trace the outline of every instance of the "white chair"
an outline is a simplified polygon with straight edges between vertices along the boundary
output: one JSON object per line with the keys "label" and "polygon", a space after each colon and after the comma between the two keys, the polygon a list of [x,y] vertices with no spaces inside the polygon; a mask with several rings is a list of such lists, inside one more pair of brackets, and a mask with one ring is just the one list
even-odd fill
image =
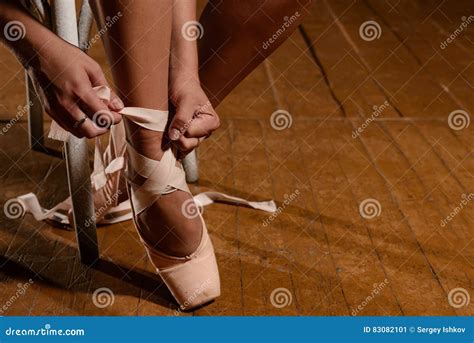
{"label": "white chair", "polygon": [[[90,178],[91,171],[89,164],[88,148],[86,139],[80,139],[71,135],[64,145],[64,153],[66,160],[69,189],[72,201],[74,221],[73,225],[76,233],[81,261],[86,264],[91,265],[99,259],[99,254],[96,230],[96,223],[91,221],[94,217],[94,210]],[[80,12],[79,21],[77,21],[75,0],[29,0],[28,5],[30,10],[60,37],[84,50],[87,45],[93,20],[93,16],[88,0],[84,0]],[[33,105],[29,107],[28,120],[29,138],[30,146],[33,150],[58,155],[58,153],[46,148],[44,144],[43,117],[43,109],[33,87],[30,79],[26,75],[27,95],[27,101],[31,101]],[[196,155],[194,151],[183,160],[187,182],[194,182],[198,181],[198,168]]]}

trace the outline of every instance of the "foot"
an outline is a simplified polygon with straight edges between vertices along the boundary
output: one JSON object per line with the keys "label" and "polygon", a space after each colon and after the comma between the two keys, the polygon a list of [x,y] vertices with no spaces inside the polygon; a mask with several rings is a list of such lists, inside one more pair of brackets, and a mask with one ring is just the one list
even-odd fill
{"label": "foot", "polygon": [[[181,165],[175,156],[176,148],[167,149],[166,136],[158,136],[157,132],[163,132],[169,114],[158,111],[149,111],[150,115],[156,115],[150,123],[155,122],[156,126],[152,126],[156,131],[150,131],[137,128],[133,123],[127,122],[129,144],[127,148],[129,160],[128,179],[132,203],[139,232],[151,262],[181,307],[187,309],[199,306],[219,296],[220,292],[219,274],[213,247],[205,225],[196,210],[188,207],[194,202],[185,181],[185,175]],[[148,127],[138,121],[134,121],[143,127]]]}
{"label": "foot", "polygon": [[[170,100],[174,109],[173,118],[167,135],[162,135],[164,133],[147,130],[128,120],[125,121],[130,142],[139,153],[153,160],[161,160],[164,152],[173,143],[178,149],[178,158],[182,158],[197,147],[201,138],[209,136],[220,125],[218,116],[198,82],[179,82],[178,78],[174,78],[173,87],[170,91]],[[188,193],[179,190],[163,195],[137,218],[140,234],[150,245],[169,255],[176,256],[185,256],[195,252],[201,241],[202,235],[202,224],[191,195]]]}
{"label": "foot", "polygon": [[[202,233],[202,224],[200,218],[193,211],[189,212],[189,204],[193,205],[192,196],[185,192],[178,190],[163,195],[157,200],[146,210],[137,217],[138,229],[142,237],[149,245],[166,254],[173,256],[186,256],[191,254],[196,251],[201,241]],[[165,149],[169,149],[169,141],[163,137],[163,133],[147,130],[126,119],[127,136],[134,149],[139,153],[153,160],[161,160]],[[139,175],[133,175],[134,182],[144,182]],[[192,212],[192,215],[187,214]]]}

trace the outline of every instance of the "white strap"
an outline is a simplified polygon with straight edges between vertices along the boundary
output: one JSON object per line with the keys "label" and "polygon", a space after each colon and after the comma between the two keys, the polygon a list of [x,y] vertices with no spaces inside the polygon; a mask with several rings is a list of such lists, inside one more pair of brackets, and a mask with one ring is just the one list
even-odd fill
{"label": "white strap", "polygon": [[[118,189],[119,179],[125,168],[125,155],[126,145],[129,152],[128,157],[132,159],[132,163],[136,172],[146,178],[151,177],[153,173],[167,175],[162,182],[158,180],[151,180],[150,187],[138,188],[133,192],[132,197],[136,212],[140,212],[146,208],[145,204],[150,203],[169,186],[189,192],[180,168],[176,167],[176,159],[171,149],[166,150],[160,162],[150,159],[140,154],[125,142],[125,135],[122,123],[111,128],[109,146],[104,150],[97,138],[96,142],[94,164],[94,170],[91,176],[91,181],[94,191],[98,192],[108,187]],[[52,220],[65,224],[70,224],[66,214],[72,207],[70,197],[63,201],[49,210],[42,208],[35,194],[29,193],[15,199],[25,211],[32,214],[36,220]],[[126,107],[119,113],[129,118],[139,125],[151,130],[164,132],[166,126],[169,112],[157,110],[133,107]],[[251,207],[255,209],[273,213],[277,208],[274,201],[255,202],[217,192],[210,191],[201,193],[194,196],[194,200],[198,206],[206,206],[216,202],[222,202]],[[132,219],[131,202],[127,200],[108,209],[106,215],[100,222],[110,224]],[[53,121],[49,137],[55,139],[66,141],[69,134]],[[104,100],[110,99],[111,93],[110,88],[101,86],[94,88],[100,98]],[[114,190],[107,189],[106,194],[115,194]]]}
{"label": "white strap", "polygon": [[269,201],[253,202],[255,201],[248,201],[244,199],[232,196],[227,195],[219,192],[210,191],[200,193],[194,196],[194,200],[198,206],[202,206],[201,207],[209,205],[215,202],[223,202],[230,203],[236,205],[241,205],[250,207],[259,210],[274,213],[277,209],[275,202],[273,200]]}
{"label": "white strap", "polygon": [[[68,198],[51,209],[47,210],[41,206],[35,194],[29,193],[15,199],[22,206],[23,214],[28,213],[32,214],[35,219],[40,221],[49,219],[65,225],[72,225],[69,221],[67,213],[71,206],[70,198]],[[236,205],[247,206],[251,208],[271,213],[276,212],[277,206],[273,200],[269,201],[255,202],[217,192],[203,192],[194,196],[194,201],[198,207],[202,207],[207,206],[215,202],[223,202]],[[99,222],[102,224],[112,224],[132,219],[131,202],[127,200],[115,207],[110,208],[105,217]]]}

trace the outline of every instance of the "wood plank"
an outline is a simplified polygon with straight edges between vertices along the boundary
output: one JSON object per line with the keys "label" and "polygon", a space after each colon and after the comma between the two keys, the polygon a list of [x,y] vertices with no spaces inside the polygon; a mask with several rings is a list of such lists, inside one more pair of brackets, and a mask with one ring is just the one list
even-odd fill
{"label": "wood plank", "polygon": [[[408,140],[413,139],[413,132],[408,129],[410,123],[389,123],[383,125],[398,125],[398,130],[389,136],[378,124],[369,126],[361,137],[365,147],[370,154],[372,160],[376,162],[380,175],[384,178],[389,186],[387,190],[392,193],[393,201],[399,209],[399,213],[394,213],[398,217],[396,227],[405,232],[398,244],[402,246],[409,243],[414,249],[412,254],[405,254],[393,267],[405,285],[410,285],[411,290],[417,298],[405,304],[409,297],[406,291],[401,299],[406,315],[423,313],[452,315],[454,311],[447,302],[447,291],[446,284],[448,277],[441,273],[443,267],[440,267],[443,260],[441,256],[456,256],[455,249],[446,246],[444,238],[436,230],[439,226],[440,213],[436,205],[425,201],[425,197],[428,191],[420,180],[420,174],[415,172],[416,166],[406,159],[398,146],[401,139]],[[403,269],[403,274],[398,272]]]}
{"label": "wood plank", "polygon": [[[267,213],[217,203],[205,208],[204,215],[215,246],[222,282],[222,295],[216,302],[190,313],[175,312],[176,306],[149,263],[131,222],[101,228],[98,232],[102,262],[93,270],[79,263],[74,233],[34,221],[31,215],[18,221],[0,217],[0,235],[2,304],[16,292],[20,284],[33,277],[34,283],[4,314],[10,315],[416,315],[473,315],[473,303],[458,309],[449,306],[448,291],[460,286],[472,294],[474,247],[472,241],[474,218],[470,203],[443,228],[440,223],[473,188],[474,164],[472,156],[473,124],[457,132],[448,126],[447,117],[452,110],[464,109],[472,117],[474,100],[471,96],[474,77],[472,54],[474,26],[470,25],[453,43],[440,50],[439,45],[458,25],[470,4],[469,0],[377,2],[372,0],[338,1],[317,1],[303,26],[270,59],[247,78],[218,108],[223,123],[221,129],[200,147],[201,179],[192,192],[213,189],[255,200],[274,199],[283,210],[272,220]],[[31,191],[39,192],[41,202],[48,207],[68,195],[63,161],[29,151],[25,123],[18,123],[0,138],[0,201]],[[23,73],[12,55],[2,47],[0,51],[0,79],[4,88],[0,96],[0,120],[10,120],[18,104],[24,103]],[[359,37],[359,26],[366,20],[376,20],[383,30],[380,39],[367,42]],[[276,109],[288,110],[294,123],[288,130],[274,130],[269,118]],[[360,217],[359,204],[371,197],[381,203],[381,215],[371,220]],[[114,292],[114,305],[102,309],[93,304],[92,292],[103,286]],[[354,139],[352,133],[387,100],[391,104]],[[292,301],[281,309],[272,304],[271,293],[282,287]],[[102,65],[109,80],[111,76],[99,41],[89,53]],[[300,191],[287,206],[288,197]]]}
{"label": "wood plank", "polygon": [[[445,113],[446,118],[452,110],[460,108],[473,112],[474,106],[474,100],[470,95],[473,89],[474,79],[474,63],[471,52],[473,48],[460,48],[458,42],[467,35],[466,30],[452,42],[444,47],[443,43],[451,33],[456,29],[455,25],[461,25],[461,18],[452,18],[449,33],[440,31],[433,21],[433,9],[425,10],[429,4],[423,3],[423,12],[420,7],[413,6],[413,2],[403,1],[396,7],[400,10],[388,12],[390,5],[386,2],[368,0],[364,2],[375,16],[376,20],[382,22],[404,45],[414,58],[419,66],[428,72],[430,77],[437,82],[440,86],[453,100],[458,105]],[[457,8],[462,6],[453,6]]]}
{"label": "wood plank", "polygon": [[[417,174],[423,188],[424,197],[420,198],[416,208],[417,213],[424,213],[425,221],[430,229],[424,234],[420,234],[419,239],[420,244],[424,249],[430,262],[446,293],[455,288],[461,287],[472,293],[472,286],[470,281],[474,276],[474,267],[468,262],[474,260],[474,245],[472,236],[474,225],[473,218],[468,214],[469,209],[460,212],[444,226],[440,224],[461,202],[466,191],[446,167],[435,153],[433,147],[420,137],[418,131],[411,125],[403,127],[398,123],[390,123],[390,125],[384,124],[390,134],[397,134],[396,140],[408,163],[410,170]],[[467,306],[456,310],[460,314],[472,314],[473,306]],[[416,218],[413,205],[410,209],[405,209],[410,218]],[[436,198],[435,206],[427,205]],[[422,231],[413,225],[415,232]],[[398,135],[401,130],[405,130],[403,135]],[[404,171],[403,167],[399,170]]]}
{"label": "wood plank", "polygon": [[[327,227],[323,226],[321,217],[315,197],[315,189],[311,187],[310,178],[314,171],[311,167],[321,161],[314,154],[310,155],[305,151],[302,136],[306,133],[297,120],[294,126],[281,131],[276,130],[267,123],[263,126],[265,143],[272,172],[272,182],[274,186],[276,199],[281,199],[279,205],[282,211],[266,228],[272,235],[276,236],[274,249],[287,259],[285,268],[291,271],[293,285],[298,305],[299,313],[305,315],[346,315],[349,310],[341,287],[340,280],[328,240]],[[302,162],[306,167],[302,168]]]}
{"label": "wood plank", "polygon": [[[0,44],[0,121],[8,121],[16,117],[17,110],[17,106],[21,105],[22,106],[26,104],[24,73],[23,67],[21,65],[14,56],[4,45]],[[20,118],[24,122],[27,118]]]}
{"label": "wood plank", "polygon": [[[309,178],[312,173],[302,166],[300,162],[315,158],[302,154],[301,149],[301,135],[304,131],[298,130],[294,126],[280,130],[275,130],[274,123],[264,122],[263,126],[267,155],[273,170],[272,177],[276,199],[293,199],[288,209],[283,202],[284,210],[270,225],[282,237],[282,247],[277,248],[288,260],[288,268],[291,272],[293,285],[295,289],[300,313],[306,315],[345,315],[350,311],[344,295],[335,263],[331,254],[326,229],[322,224],[315,197]],[[294,34],[267,62],[267,71],[273,86],[273,92],[277,106],[275,109],[287,110],[293,123],[299,122],[301,118],[316,117],[331,119],[343,118],[346,114],[340,100],[333,90],[332,85],[321,65],[313,46],[307,46],[306,33],[304,29]],[[308,252],[312,258],[308,260]]]}
{"label": "wood plank", "polygon": [[[64,279],[57,279],[58,285],[49,285],[44,280],[50,279],[49,266],[56,263],[53,253],[57,253],[61,249],[68,247],[62,243],[63,238],[62,234],[55,234],[51,226],[46,223],[37,223],[33,218],[29,216],[20,220],[13,220],[2,216],[2,243],[2,251],[8,270],[12,273],[8,277],[10,285],[26,281],[18,278],[14,270],[23,270],[23,274],[28,274],[34,281],[26,296],[19,300],[15,304],[28,303],[28,313],[34,313],[36,307],[43,307],[45,313],[62,313],[63,308],[61,300],[53,302],[37,302],[37,295],[44,292],[46,300],[52,292],[60,299],[63,293],[56,288],[63,283]],[[64,180],[64,173],[62,161],[36,152],[31,152],[28,148],[27,137],[25,133],[25,125],[20,122],[11,127],[1,139],[3,148],[2,155],[3,159],[1,185],[4,190],[2,204],[10,199],[33,190],[37,192],[41,190],[43,184],[51,179]],[[52,184],[46,192],[39,192],[40,199],[45,200],[48,205],[61,200],[64,193],[59,184]],[[57,257],[58,264],[62,264],[68,258],[66,253]],[[19,313],[13,305],[9,310],[10,314]],[[8,291],[13,292],[14,288]],[[24,312],[24,307],[20,310]]]}
{"label": "wood plank", "polygon": [[[326,121],[323,126],[319,123],[308,125],[299,124],[297,128],[300,133],[303,154],[316,202],[320,212],[320,219],[329,241],[329,251],[335,263],[343,292],[349,307],[349,313],[357,315],[374,315],[399,314],[400,310],[393,292],[391,283],[396,281],[391,279],[382,292],[366,303],[365,299],[373,294],[374,288],[384,281],[387,277],[367,227],[360,216],[352,189],[354,185],[351,177],[346,178],[343,159],[350,156],[343,149],[349,149],[350,143],[348,139],[350,132],[347,123]],[[359,152],[355,155],[365,162],[367,158]],[[360,176],[365,179],[365,175],[359,171]],[[363,167],[367,168],[365,163]]]}
{"label": "wood plank", "polygon": [[312,57],[311,51],[312,47],[307,46],[300,32],[297,31],[265,62],[269,73],[271,86],[277,89],[275,94],[277,106],[286,109],[294,116],[294,120],[297,120],[299,116],[308,115],[319,117],[344,117],[340,104],[341,100],[334,94],[326,76]]}
{"label": "wood plank", "polygon": [[[261,224],[269,215],[266,213],[240,207],[238,212],[239,226],[239,243],[241,250],[244,315],[266,315],[270,314],[279,315],[298,314],[295,301],[283,308],[275,308],[270,301],[271,294],[277,288],[285,288],[294,296],[294,290],[291,283],[291,277],[287,270],[278,267],[286,264],[286,258],[274,254],[275,237],[271,231],[263,230]],[[258,195],[261,200],[274,198],[273,187],[270,176],[271,171],[269,167],[262,135],[261,127],[258,122],[249,120],[234,120],[234,138],[235,178],[236,189],[251,189],[250,196],[255,199]]]}
{"label": "wood plank", "polygon": [[[446,165],[452,174],[463,185],[465,193],[469,193],[474,187],[474,161],[472,158],[473,149],[469,144],[474,136],[474,128],[470,126],[459,131],[452,131],[445,122],[437,122],[423,123],[419,122],[414,124],[424,138],[433,148],[433,149]],[[459,137],[466,137],[466,145]]]}
{"label": "wood plank", "polygon": [[[379,108],[390,98],[379,85],[378,79],[368,72],[361,60],[357,57],[357,53],[341,33],[336,21],[331,16],[323,2],[319,1],[313,4],[313,10],[302,26],[314,48],[320,64],[328,78],[335,94],[343,106],[347,117],[371,117],[375,112],[375,107]],[[395,106],[390,106],[375,115],[381,117],[400,117]],[[356,8],[353,2],[347,5],[346,12],[354,11]]]}
{"label": "wood plank", "polygon": [[365,41],[359,33],[360,26],[372,16],[370,10],[361,6],[357,6],[357,11],[349,11],[346,3],[341,1],[324,2],[327,14],[335,20],[338,27],[357,54],[357,56],[370,74],[374,77],[377,83],[384,91],[386,95],[403,116],[412,117],[446,117],[445,107],[457,109],[458,106],[448,94],[430,77],[429,73],[417,64],[415,59],[383,23],[379,23],[382,33],[378,39]]}
{"label": "wood plank", "polygon": [[[221,297],[212,304],[196,311],[194,315],[240,315],[244,314],[242,293],[240,247],[239,242],[238,209],[225,204],[215,204],[204,209],[203,215],[215,248],[221,283]],[[211,189],[229,193],[235,193],[234,172],[234,162],[232,137],[233,131],[231,120],[223,120],[220,130],[215,133],[199,147],[198,154],[200,165],[200,179],[197,186],[193,188],[193,193]],[[217,108],[219,112],[226,112],[227,108],[224,104]]]}

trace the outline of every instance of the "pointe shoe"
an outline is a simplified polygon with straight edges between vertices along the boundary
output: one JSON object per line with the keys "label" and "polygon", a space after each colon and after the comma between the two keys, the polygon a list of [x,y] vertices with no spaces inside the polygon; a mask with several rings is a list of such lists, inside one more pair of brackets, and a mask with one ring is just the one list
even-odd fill
{"label": "pointe shoe", "polygon": [[[220,295],[220,285],[219,274],[213,246],[209,236],[202,216],[198,213],[202,224],[202,234],[199,246],[193,253],[185,257],[171,256],[166,254],[152,246],[140,235],[138,218],[162,195],[177,191],[190,192],[185,180],[185,174],[181,162],[176,159],[176,152],[173,148],[166,149],[160,161],[151,159],[137,152],[131,144],[127,142],[127,169],[126,173],[130,199],[132,204],[133,216],[137,231],[149,257],[157,272],[163,280],[182,310],[190,310],[210,302]],[[156,131],[164,132],[168,118],[168,112],[148,109],[127,107],[121,112],[130,120],[143,127]]]}
{"label": "pointe shoe", "polygon": [[171,256],[151,247],[143,240],[149,258],[155,267],[158,273],[165,283],[182,310],[190,310],[205,304],[220,296],[220,280],[213,246],[207,231],[204,221],[202,220],[203,229],[201,241],[195,252],[185,257],[179,257]]}

